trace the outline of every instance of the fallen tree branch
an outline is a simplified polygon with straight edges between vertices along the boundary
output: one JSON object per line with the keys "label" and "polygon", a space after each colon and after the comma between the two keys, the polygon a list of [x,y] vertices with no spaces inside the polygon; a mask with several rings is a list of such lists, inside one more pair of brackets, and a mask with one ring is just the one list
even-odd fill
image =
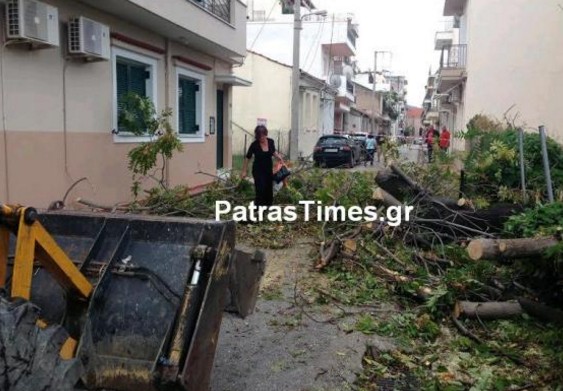
{"label": "fallen tree branch", "polygon": [[327,251],[325,248],[326,243],[322,241],[320,248],[320,254],[321,256],[319,261],[315,267],[316,270],[321,270],[325,268],[338,253],[341,244],[339,240],[332,240]]}
{"label": "fallen tree branch", "polygon": [[375,189],[374,190],[372,196],[373,199],[382,203],[385,207],[396,206],[400,206],[403,204],[394,197],[383,189],[379,187]]}
{"label": "fallen tree branch", "polygon": [[483,341],[476,335],[465,327],[459,320],[456,316],[454,311],[451,316],[452,321],[458,330],[465,336],[473,340],[473,341],[486,347],[495,353],[501,356],[505,357],[518,364],[527,367],[527,363],[521,359],[512,355],[508,354],[504,352],[500,349],[496,347],[488,345]]}
{"label": "fallen tree branch", "polygon": [[98,204],[88,200],[83,199],[79,197],[75,200],[77,204],[78,203],[91,208],[96,209],[102,210],[110,212],[118,210],[121,211],[127,211],[129,210],[129,206],[111,206]]}

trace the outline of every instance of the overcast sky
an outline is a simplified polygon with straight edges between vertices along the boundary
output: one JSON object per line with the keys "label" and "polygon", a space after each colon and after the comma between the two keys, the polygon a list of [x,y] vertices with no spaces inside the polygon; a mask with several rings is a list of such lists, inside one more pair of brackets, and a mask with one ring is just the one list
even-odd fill
{"label": "overcast sky", "polygon": [[357,59],[362,70],[373,69],[374,55],[375,50],[381,51],[386,50],[391,51],[393,55],[380,55],[378,61],[378,70],[388,69],[397,74],[404,74],[409,82],[407,99],[409,104],[415,106],[421,106],[424,95],[424,91],[430,66],[433,72],[436,70],[438,55],[434,50],[434,38],[441,22],[447,19],[442,16],[444,0],[313,0],[316,7],[332,13],[354,13],[357,21],[360,26],[360,37],[358,42]]}

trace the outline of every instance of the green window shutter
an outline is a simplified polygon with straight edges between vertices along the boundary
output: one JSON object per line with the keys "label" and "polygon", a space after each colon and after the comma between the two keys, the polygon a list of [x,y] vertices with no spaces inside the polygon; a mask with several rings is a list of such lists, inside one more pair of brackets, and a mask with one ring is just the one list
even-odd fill
{"label": "green window shutter", "polygon": [[[116,84],[117,113],[118,118],[120,118],[122,107],[122,99],[129,93],[135,93],[141,96],[147,96],[146,80],[150,78],[150,72],[147,71],[147,66],[143,64],[133,62],[123,59],[118,58],[116,62]],[[124,131],[119,126],[118,125],[118,131]]]}
{"label": "green window shutter", "polygon": [[150,73],[146,71],[146,66],[129,65],[129,91],[137,94],[140,96],[147,96],[146,87],[146,80],[150,78]]}
{"label": "green window shutter", "polygon": [[179,106],[178,110],[179,120],[179,134],[196,134],[199,130],[196,116],[197,112],[196,107],[197,93],[199,90],[199,86],[195,81],[190,79],[180,78],[179,81]]}
{"label": "green window shutter", "polygon": [[128,90],[128,68],[126,64],[120,63],[116,63],[116,75],[117,93],[117,97],[118,115],[122,108],[122,98],[127,94]]}

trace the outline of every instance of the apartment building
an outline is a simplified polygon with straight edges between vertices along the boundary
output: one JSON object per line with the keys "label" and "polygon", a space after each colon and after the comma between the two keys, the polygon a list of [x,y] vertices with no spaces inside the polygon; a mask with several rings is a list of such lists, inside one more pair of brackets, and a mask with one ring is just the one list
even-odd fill
{"label": "apartment building", "polygon": [[389,128],[390,124],[390,120],[388,116],[384,115],[383,110],[383,92],[379,91],[375,93],[373,91],[373,83],[370,84],[367,78],[360,77],[355,81],[356,101],[356,109],[360,112],[363,119],[362,131],[368,133],[377,134],[381,131],[386,132]]}
{"label": "apartment building", "polygon": [[167,107],[172,110],[171,124],[183,142],[184,151],[172,159],[165,174],[170,185],[198,186],[209,182],[209,177],[196,174],[199,170],[212,174],[230,165],[231,136],[230,125],[233,86],[249,84],[231,73],[233,64],[241,63],[246,53],[246,5],[238,0],[169,0],[162,2],[143,0],[98,1],[94,0],[8,0],[0,4],[2,27],[0,57],[2,136],[0,140],[0,200],[45,208],[52,201],[61,199],[70,185],[80,178],[88,178],[74,188],[67,201],[80,197],[109,205],[130,200],[131,175],[127,167],[127,152],[148,137],[135,137],[120,130],[117,121],[120,110],[120,98],[131,91],[151,99],[159,112]]}
{"label": "apartment building", "polygon": [[539,125],[545,125],[550,136],[563,143],[563,112],[560,108],[563,97],[563,11],[558,0],[531,1],[527,0],[445,0],[444,16],[452,19],[451,28],[436,33],[436,48],[441,55],[434,97],[437,101],[440,121],[455,130],[464,130],[469,120],[477,114],[485,114],[502,121],[506,119],[531,131],[536,131]]}

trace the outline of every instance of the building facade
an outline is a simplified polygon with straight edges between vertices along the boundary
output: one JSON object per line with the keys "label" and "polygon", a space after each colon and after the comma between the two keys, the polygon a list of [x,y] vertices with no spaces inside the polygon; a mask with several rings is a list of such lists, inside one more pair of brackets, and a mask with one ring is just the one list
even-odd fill
{"label": "building facade", "polygon": [[[252,87],[235,89],[233,95],[233,153],[237,155],[243,155],[254,138],[253,131],[258,124],[266,125],[269,131],[269,135],[276,143],[278,150],[284,154],[288,155],[291,124],[292,70],[290,65],[279,62],[255,52],[248,52],[244,65],[236,68],[235,74],[241,78],[252,82]],[[299,143],[299,155],[303,158],[307,158],[312,154],[314,146],[319,137],[325,134],[332,134],[334,127],[334,109],[337,91],[329,86],[322,80],[302,71],[300,82],[300,115],[301,129]]]}
{"label": "building facade", "polygon": [[405,129],[406,133],[408,130],[409,135],[414,136],[419,136],[419,131],[422,126],[423,109],[418,107],[408,106],[407,111]]}
{"label": "building facade", "polygon": [[[1,113],[3,120],[3,135],[0,139],[0,197],[2,201],[45,207],[52,201],[61,199],[70,185],[80,178],[88,178],[75,187],[68,200],[80,196],[106,205],[130,200],[131,175],[127,166],[127,153],[148,137],[135,137],[120,131],[117,123],[121,97],[130,92],[149,97],[159,111],[168,108],[172,110],[171,125],[180,135],[184,150],[170,161],[165,175],[170,185],[185,185],[193,187],[209,182],[209,178],[196,174],[199,170],[211,173],[230,165],[231,136],[230,123],[233,85],[248,84],[232,75],[232,65],[241,62],[246,53],[246,5],[239,0],[208,0],[200,1],[170,0],[163,3],[146,0],[116,0],[112,2],[55,0],[47,0],[45,4],[51,6],[49,16],[54,21],[49,44],[38,46],[23,40],[10,40],[4,33],[2,37]],[[67,32],[71,18],[82,16],[105,26],[107,53],[95,59],[70,56]],[[24,15],[41,27],[40,16]],[[6,16],[6,5],[0,5],[2,21]],[[21,13],[30,9],[23,0]]]}
{"label": "building facade", "polygon": [[385,132],[389,129],[390,122],[389,118],[384,116],[383,111],[383,92],[379,91],[375,93],[373,91],[373,84],[366,83],[362,82],[362,78],[360,78],[355,82],[356,98],[356,109],[362,112],[366,118],[364,121],[363,132],[374,134],[377,134],[382,131]]}
{"label": "building facade", "polygon": [[464,130],[470,119],[478,114],[488,115],[500,121],[508,120],[528,130],[536,130],[539,125],[545,125],[549,135],[563,143],[563,112],[559,107],[563,97],[563,58],[561,51],[563,44],[563,13],[558,0],[545,0],[540,3],[524,0],[445,0],[444,16],[452,18],[452,30],[436,34],[436,48],[441,53],[440,68],[437,74],[436,98],[440,101],[440,120],[455,130]]}

